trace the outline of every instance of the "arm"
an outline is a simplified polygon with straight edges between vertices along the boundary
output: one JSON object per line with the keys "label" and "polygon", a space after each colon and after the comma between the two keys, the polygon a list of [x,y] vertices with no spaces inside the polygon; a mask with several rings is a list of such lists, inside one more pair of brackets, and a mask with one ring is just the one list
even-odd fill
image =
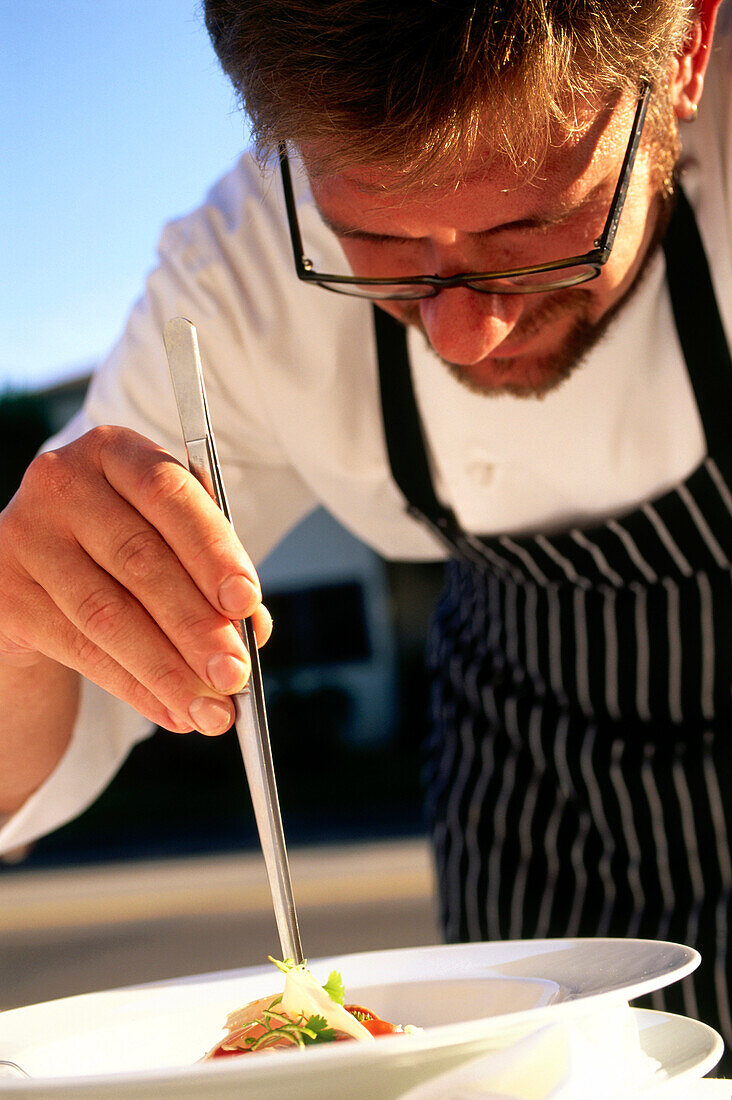
{"label": "arm", "polygon": [[0,814],[13,814],[53,770],[66,749],[73,727],[78,706],[79,678],[75,671],[41,656],[26,667],[0,666],[0,712],[3,716],[0,739]]}

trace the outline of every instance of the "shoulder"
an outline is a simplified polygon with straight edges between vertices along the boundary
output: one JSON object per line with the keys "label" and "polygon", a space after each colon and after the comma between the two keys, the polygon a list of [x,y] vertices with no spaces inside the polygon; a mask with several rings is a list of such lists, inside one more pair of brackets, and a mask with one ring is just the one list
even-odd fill
{"label": "shoulder", "polygon": [[201,205],[192,211],[167,223],[161,234],[159,252],[162,258],[174,256],[197,269],[208,263],[223,263],[234,264],[268,251],[275,255],[275,248],[284,258],[284,205],[279,194],[278,181],[272,167],[261,168],[249,152],[245,152],[233,167],[213,184]]}

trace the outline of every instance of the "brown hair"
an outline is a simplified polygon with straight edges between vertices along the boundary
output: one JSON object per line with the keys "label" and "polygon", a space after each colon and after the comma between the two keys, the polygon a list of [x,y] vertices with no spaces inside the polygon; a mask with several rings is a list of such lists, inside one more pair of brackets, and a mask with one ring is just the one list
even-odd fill
{"label": "brown hair", "polygon": [[474,146],[482,130],[489,125],[497,154],[510,156],[516,164],[539,155],[554,127],[571,125],[580,101],[605,102],[620,90],[636,86],[644,73],[663,89],[669,58],[682,47],[695,8],[689,0],[205,0],[205,21],[217,55],[250,118],[258,153],[266,157],[279,141],[327,147],[334,167],[352,163],[399,166],[427,176],[431,169],[442,169]]}

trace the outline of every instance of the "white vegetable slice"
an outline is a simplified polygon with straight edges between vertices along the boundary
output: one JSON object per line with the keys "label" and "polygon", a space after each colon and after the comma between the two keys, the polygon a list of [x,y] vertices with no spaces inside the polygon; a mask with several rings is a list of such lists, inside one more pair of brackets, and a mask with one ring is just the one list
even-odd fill
{"label": "white vegetable slice", "polygon": [[375,1041],[374,1036],[354,1017],[330,997],[310,972],[301,965],[289,970],[286,975],[284,992],[280,1008],[289,1017],[296,1020],[302,1015],[306,1018],[315,1015],[324,1017],[329,1026],[359,1041],[368,1042]]}

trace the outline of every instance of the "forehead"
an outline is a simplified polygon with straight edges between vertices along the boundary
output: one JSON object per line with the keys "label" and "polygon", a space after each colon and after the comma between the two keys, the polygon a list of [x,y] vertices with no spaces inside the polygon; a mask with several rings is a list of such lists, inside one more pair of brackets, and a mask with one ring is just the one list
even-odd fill
{"label": "forehead", "polygon": [[464,210],[468,214],[473,203],[485,211],[487,203],[499,209],[505,217],[523,216],[528,207],[550,204],[556,213],[582,198],[607,175],[617,171],[630,134],[635,104],[633,96],[624,96],[605,108],[585,112],[572,130],[553,134],[545,144],[545,153],[541,160],[517,165],[493,153],[495,145],[487,134],[469,155],[456,155],[451,170],[428,182],[415,181],[411,171],[388,166],[357,165],[336,171],[323,168],[325,161],[316,151],[302,150],[303,158],[317,204],[329,215],[346,222],[349,216],[378,232],[378,222],[402,216],[450,216]]}

